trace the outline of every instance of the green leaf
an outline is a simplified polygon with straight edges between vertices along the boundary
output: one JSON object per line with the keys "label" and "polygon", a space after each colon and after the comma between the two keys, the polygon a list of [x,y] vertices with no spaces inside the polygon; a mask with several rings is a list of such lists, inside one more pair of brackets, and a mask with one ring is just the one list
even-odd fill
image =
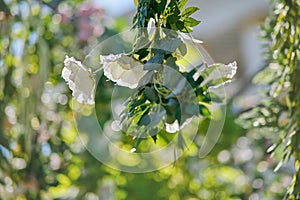
{"label": "green leaf", "polygon": [[139,55],[139,60],[141,60],[148,56],[149,53],[150,52],[145,49],[141,49],[134,54],[137,54]]}
{"label": "green leaf", "polygon": [[183,21],[179,21],[176,23],[176,27],[179,29],[177,30],[184,31],[185,26]]}
{"label": "green leaf", "polygon": [[[149,135],[150,133],[152,140],[153,138],[154,143],[156,143],[157,139],[157,135],[152,135],[150,132]],[[148,131],[151,132],[153,130]]]}
{"label": "green leaf", "polygon": [[143,94],[143,96],[137,99],[132,99],[132,100],[128,106],[129,106],[129,112],[131,113],[135,110],[137,109],[135,108],[141,105],[141,104],[145,103],[146,99],[147,100],[145,96]]}
{"label": "green leaf", "polygon": [[169,57],[166,61],[166,66],[171,67],[171,68],[176,69],[177,68],[176,61],[177,59],[174,57]]}
{"label": "green leaf", "polygon": [[185,26],[184,29],[180,30],[185,33],[190,33],[194,31],[190,28]]}
{"label": "green leaf", "polygon": [[180,38],[166,38],[161,40],[160,40],[155,44],[153,48],[158,49],[161,51],[165,52],[166,53],[171,53],[175,52],[178,47],[179,49],[179,47],[182,42]]}
{"label": "green leaf", "polygon": [[166,122],[169,124],[173,124],[174,123],[176,119],[174,115],[172,114],[168,114],[166,117]]}
{"label": "green leaf", "polygon": [[159,3],[157,8],[158,14],[162,14],[164,12],[166,4],[167,4],[167,0],[161,0],[161,3]]}
{"label": "green leaf", "polygon": [[164,54],[160,54],[158,53],[156,54],[150,59],[149,60],[144,66],[144,70],[154,70],[160,67],[162,62],[164,59]]}
{"label": "green leaf", "polygon": [[152,108],[153,111],[150,111],[149,118],[150,116],[151,122],[147,127],[147,129],[151,129],[159,124],[164,116],[165,116],[166,112],[164,109],[160,108],[159,110],[154,110],[156,109]]}
{"label": "green leaf", "polygon": [[181,43],[178,49],[179,49],[180,54],[182,57],[186,55],[187,51],[187,49],[186,44],[182,43]]}
{"label": "green leaf", "polygon": [[158,96],[154,88],[152,87],[145,87],[144,92],[145,95],[147,99],[151,102],[156,102],[158,100]]}
{"label": "green leaf", "polygon": [[199,111],[201,115],[207,117],[207,118],[211,118],[211,114],[209,110],[206,106],[202,105],[199,105]]}
{"label": "green leaf", "polygon": [[166,24],[170,26],[168,27],[167,25],[167,28],[171,29],[175,31],[179,30],[178,29],[176,25],[177,24]]}
{"label": "green leaf", "polygon": [[202,100],[204,101],[202,102],[207,102],[205,103],[210,102],[212,101],[212,100],[210,96],[211,95],[205,95]]}
{"label": "green leaf", "polygon": [[181,123],[181,119],[182,121],[181,116],[182,118],[181,111],[181,106],[178,104],[175,109],[175,117],[177,120],[180,125]]}
{"label": "green leaf", "polygon": [[150,59],[149,60],[147,63],[156,63],[161,64],[164,59],[164,54],[160,53],[157,53]]}
{"label": "green leaf", "polygon": [[178,20],[179,22],[180,16],[174,14],[167,17],[167,23],[171,24],[175,24]]}
{"label": "green leaf", "polygon": [[199,24],[201,22],[191,17],[188,17],[184,19],[184,22],[185,26],[192,27],[193,27]]}
{"label": "green leaf", "polygon": [[200,9],[196,7],[189,7],[183,11],[181,15],[183,17],[181,18],[185,18],[188,17]]}
{"label": "green leaf", "polygon": [[147,85],[147,84],[151,82],[153,77],[154,71],[150,71],[146,73],[140,80],[138,85],[141,86]]}
{"label": "green leaf", "polygon": [[178,6],[177,7],[177,3],[178,5],[177,0],[171,0],[171,1],[168,6],[169,9],[170,7],[171,13],[172,13],[176,15],[179,15],[180,14],[180,10]]}
{"label": "green leaf", "polygon": [[223,100],[220,96],[219,97],[217,93],[216,95],[215,93],[211,91],[209,92],[210,100],[211,101],[219,103],[222,103],[223,101]]}
{"label": "green leaf", "polygon": [[150,124],[151,122],[151,120],[148,114],[144,114],[141,118],[138,123],[138,125],[142,125],[146,126]]}
{"label": "green leaf", "polygon": [[189,0],[184,0],[180,1],[180,2],[178,6],[180,10],[182,10],[188,1]]}

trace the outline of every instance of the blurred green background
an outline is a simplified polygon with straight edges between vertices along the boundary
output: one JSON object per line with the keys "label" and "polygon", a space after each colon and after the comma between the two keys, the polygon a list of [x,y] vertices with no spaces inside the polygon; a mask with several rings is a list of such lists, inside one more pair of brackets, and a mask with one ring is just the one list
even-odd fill
{"label": "blurred green background", "polygon": [[[78,199],[97,200],[130,199],[134,200],[145,199],[195,200],[200,199],[247,199],[251,200],[266,199],[281,199],[291,181],[292,168],[288,165],[284,167],[277,173],[273,172],[279,155],[270,156],[265,151],[278,137],[266,129],[250,130],[241,129],[235,122],[236,118],[246,101],[251,102],[260,97],[250,92],[245,96],[235,95],[245,89],[232,85],[225,124],[221,137],[212,152],[204,158],[199,158],[197,152],[202,141],[200,134],[195,138],[195,142],[176,163],[166,168],[151,173],[135,174],[126,173],[114,170],[100,163],[86,151],[77,135],[72,112],[70,91],[61,77],[61,72],[65,55],[73,56],[82,61],[95,45],[109,37],[130,28],[131,23],[130,18],[134,12],[134,3],[128,4],[127,13],[117,15],[113,13],[117,1],[85,2],[78,0],[41,0],[0,0],[0,195],[0,199],[8,200],[39,199]],[[103,126],[111,117],[110,93],[114,85],[101,78],[100,83],[104,89],[96,93],[98,118]],[[218,61],[229,62],[228,58],[247,63],[241,56],[234,58],[235,54],[223,55],[213,42],[218,40],[204,33],[203,40],[207,35],[207,48]],[[232,48],[232,52],[238,52],[236,43],[226,38],[219,37],[220,42],[218,47],[226,45]],[[248,75],[247,66],[242,65],[238,80],[243,79],[245,88],[249,84],[246,80]],[[228,30],[234,31],[236,29],[230,28],[223,31],[229,35]],[[265,18],[263,13],[257,22]],[[204,29],[211,29],[204,24]],[[201,35],[201,31],[196,30],[197,34]]]}

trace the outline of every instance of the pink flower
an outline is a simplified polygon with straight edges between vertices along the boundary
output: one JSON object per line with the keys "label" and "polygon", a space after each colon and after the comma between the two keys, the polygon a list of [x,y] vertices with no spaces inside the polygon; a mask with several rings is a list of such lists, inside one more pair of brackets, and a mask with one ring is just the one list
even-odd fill
{"label": "pink flower", "polygon": [[99,22],[99,21],[103,15],[103,10],[100,8],[95,7],[94,3],[89,2],[81,5],[78,9],[79,18],[78,21],[77,25],[78,31],[78,37],[80,42],[82,43],[86,43],[91,36],[96,36],[96,37],[100,36],[103,32],[104,30],[102,26]]}

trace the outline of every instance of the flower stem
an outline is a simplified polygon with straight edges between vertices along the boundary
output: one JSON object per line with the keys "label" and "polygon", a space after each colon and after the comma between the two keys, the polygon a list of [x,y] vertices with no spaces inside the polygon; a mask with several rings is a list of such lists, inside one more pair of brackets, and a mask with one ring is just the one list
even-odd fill
{"label": "flower stem", "polygon": [[103,67],[101,67],[92,72],[95,76],[98,72],[99,72],[103,70]]}

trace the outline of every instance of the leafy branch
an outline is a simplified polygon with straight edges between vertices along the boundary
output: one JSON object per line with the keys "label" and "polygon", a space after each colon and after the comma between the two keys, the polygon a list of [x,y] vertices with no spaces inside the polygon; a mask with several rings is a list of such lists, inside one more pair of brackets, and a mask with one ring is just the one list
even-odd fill
{"label": "leafy branch", "polygon": [[[182,71],[176,62],[187,54],[187,48],[182,33],[188,33],[192,32],[192,28],[201,22],[191,17],[200,8],[192,7],[184,8],[188,0],[173,0],[169,1],[165,0],[138,0],[137,12],[133,20],[133,28],[138,30],[133,52],[129,55],[134,59],[144,64],[143,69],[147,71],[146,74],[140,82],[138,90],[129,100],[126,108],[122,114],[121,119],[124,132],[131,135],[136,135],[137,139],[135,146],[136,148],[145,135],[151,136],[155,143],[158,135],[167,132],[175,132],[179,131],[181,126],[194,116],[202,115],[207,118],[212,117],[208,107],[213,100],[218,100],[217,95],[209,94],[208,89],[209,75],[214,73],[217,68],[223,68],[217,64],[212,67],[208,67],[204,60],[200,66],[195,66],[192,70]],[[226,79],[224,74],[219,80],[215,80],[215,83],[222,84],[233,77]],[[168,67],[181,74],[180,77],[165,67]],[[207,69],[206,72],[199,72],[200,67]],[[163,84],[171,82],[168,88]],[[166,128],[158,131],[160,126],[164,126]],[[196,95],[195,99],[191,98]]]}
{"label": "leafy branch", "polygon": [[254,78],[258,83],[265,83],[269,85],[269,89],[266,93],[267,99],[261,103],[258,108],[253,108],[250,112],[242,114],[241,118],[248,119],[252,119],[253,124],[257,127],[269,127],[281,134],[279,143],[275,144],[269,148],[268,152],[273,153],[279,146],[283,146],[283,153],[282,158],[275,170],[279,169],[283,163],[289,161],[293,156],[295,167],[295,172],[292,183],[285,197],[287,199],[300,199],[300,167],[299,165],[300,159],[300,84],[299,80],[300,74],[300,66],[299,62],[300,54],[300,43],[299,39],[300,31],[300,8],[299,1],[293,0],[276,0],[273,9],[272,14],[267,21],[264,30],[264,39],[268,41],[268,60],[269,66]]}

